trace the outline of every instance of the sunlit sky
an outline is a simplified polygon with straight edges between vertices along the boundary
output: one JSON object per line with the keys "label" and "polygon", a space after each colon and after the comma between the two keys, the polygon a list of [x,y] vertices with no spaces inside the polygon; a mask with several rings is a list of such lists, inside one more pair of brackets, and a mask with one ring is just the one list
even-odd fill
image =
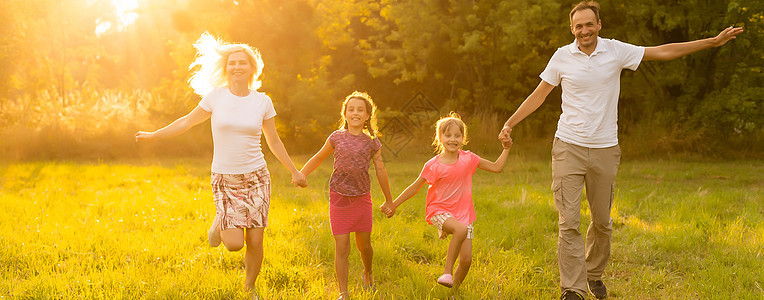
{"label": "sunlit sky", "polygon": [[100,18],[96,21],[95,35],[99,36],[113,28],[115,28],[119,31],[123,31],[138,18],[138,14],[136,11],[138,7],[138,0],[102,0],[105,1],[110,1],[116,10],[115,13],[117,17],[116,24],[111,20]]}

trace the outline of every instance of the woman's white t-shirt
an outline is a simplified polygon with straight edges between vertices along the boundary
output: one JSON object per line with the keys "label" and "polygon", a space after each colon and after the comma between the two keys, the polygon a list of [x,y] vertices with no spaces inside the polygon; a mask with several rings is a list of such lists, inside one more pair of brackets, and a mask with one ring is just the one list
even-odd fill
{"label": "woman's white t-shirt", "polygon": [[243,174],[251,172],[266,166],[261,146],[262,121],[275,117],[276,113],[272,101],[268,95],[252,90],[247,96],[241,97],[232,94],[227,87],[220,87],[214,89],[202,98],[198,106],[211,113],[211,122],[214,150],[211,172],[225,174]]}

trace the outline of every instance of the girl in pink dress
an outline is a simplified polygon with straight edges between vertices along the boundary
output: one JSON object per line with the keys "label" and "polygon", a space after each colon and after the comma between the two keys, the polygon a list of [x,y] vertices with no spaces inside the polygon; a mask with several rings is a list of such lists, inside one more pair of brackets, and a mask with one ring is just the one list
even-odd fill
{"label": "girl in pink dress", "polygon": [[335,270],[340,292],[340,299],[346,299],[349,295],[347,286],[348,278],[348,257],[350,249],[350,233],[354,232],[357,247],[361,255],[364,269],[363,274],[363,289],[373,288],[372,262],[373,252],[370,240],[372,225],[372,203],[370,195],[370,178],[368,172],[370,161],[373,161],[378,180],[387,204],[391,204],[391,195],[387,173],[381,155],[381,143],[377,137],[378,133],[376,126],[376,107],[368,94],[355,91],[343,101],[339,128],[330,135],[321,149],[306,163],[301,172],[306,176],[316,169],[329,154],[334,153],[334,167],[330,182],[330,211],[331,227],[335,242]]}
{"label": "girl in pink dress", "polygon": [[[448,234],[452,235],[447,254],[443,275],[436,279],[438,283],[447,287],[453,287],[453,293],[457,292],[459,286],[466,276],[471,264],[473,231],[473,223],[476,219],[472,198],[472,177],[477,168],[497,173],[501,172],[507,160],[511,142],[502,142],[503,150],[496,162],[488,161],[469,151],[461,150],[462,146],[467,143],[467,128],[458,115],[452,112],[448,117],[442,118],[436,123],[436,132],[433,144],[439,154],[427,161],[417,179],[410,185],[390,204],[386,203],[380,209],[390,218],[402,203],[414,196],[425,183],[429,185],[426,201],[426,221],[437,228],[441,239],[445,239]],[[452,270],[458,257],[459,264],[453,276]]]}

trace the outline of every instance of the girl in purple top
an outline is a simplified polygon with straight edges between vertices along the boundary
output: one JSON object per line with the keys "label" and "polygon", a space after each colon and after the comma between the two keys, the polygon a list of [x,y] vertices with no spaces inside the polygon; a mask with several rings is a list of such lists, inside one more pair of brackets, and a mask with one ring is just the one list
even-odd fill
{"label": "girl in purple top", "polygon": [[387,203],[391,203],[392,198],[387,174],[381,155],[381,144],[377,138],[378,132],[376,125],[376,107],[368,94],[355,91],[343,101],[339,128],[330,135],[321,149],[306,163],[301,172],[306,176],[316,169],[329,154],[334,153],[334,167],[330,182],[330,211],[331,227],[335,242],[335,270],[340,292],[340,299],[347,299],[349,295],[347,286],[348,276],[348,257],[350,249],[350,233],[355,232],[356,245],[360,252],[363,264],[363,289],[373,288],[372,264],[373,252],[370,240],[372,225],[372,203],[370,195],[370,180],[368,172],[370,162],[373,161],[377,178]]}

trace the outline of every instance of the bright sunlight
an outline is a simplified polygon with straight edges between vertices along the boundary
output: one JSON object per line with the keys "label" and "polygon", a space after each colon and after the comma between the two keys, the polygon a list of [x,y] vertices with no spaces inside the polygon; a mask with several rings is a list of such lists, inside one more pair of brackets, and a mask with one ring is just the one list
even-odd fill
{"label": "bright sunlight", "polygon": [[96,21],[95,35],[100,36],[116,26],[116,30],[120,31],[124,30],[137,19],[138,15],[136,11],[138,7],[138,0],[110,0],[111,4],[115,11],[115,15],[116,19],[108,18],[98,18]]}

